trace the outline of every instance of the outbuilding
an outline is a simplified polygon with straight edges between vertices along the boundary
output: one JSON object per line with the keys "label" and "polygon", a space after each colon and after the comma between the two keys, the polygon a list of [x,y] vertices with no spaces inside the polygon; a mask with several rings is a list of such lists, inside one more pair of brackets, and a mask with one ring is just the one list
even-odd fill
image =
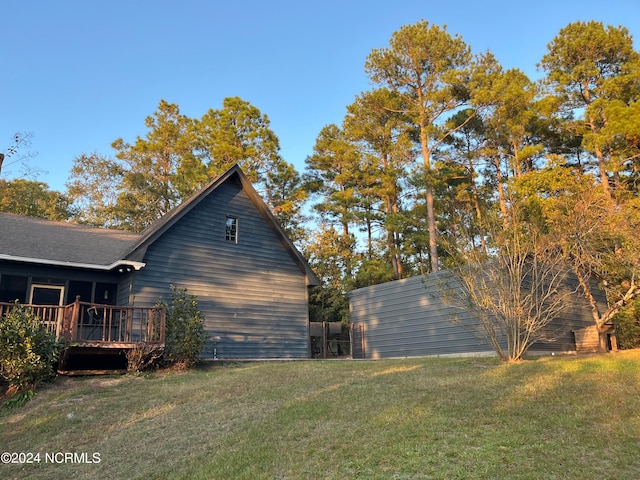
{"label": "outbuilding", "polygon": [[[445,300],[445,288],[452,288],[451,272],[441,271],[436,273],[393,281],[354,290],[348,293],[351,322],[363,328],[365,357],[373,359],[420,356],[492,356],[496,354],[486,339],[468,326],[474,321],[467,311]],[[579,351],[593,351],[597,346],[597,332],[588,303],[577,291],[560,314],[548,327],[553,330],[553,341],[535,343],[528,351],[533,354],[572,353]],[[597,289],[598,301],[606,305],[605,293]],[[596,332],[596,344],[591,343],[592,337],[586,332]]]}

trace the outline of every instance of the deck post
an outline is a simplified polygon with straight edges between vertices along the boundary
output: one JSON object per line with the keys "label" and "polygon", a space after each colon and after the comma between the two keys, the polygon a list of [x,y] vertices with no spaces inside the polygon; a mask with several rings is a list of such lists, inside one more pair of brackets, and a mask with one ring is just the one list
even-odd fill
{"label": "deck post", "polygon": [[167,309],[163,308],[160,311],[160,337],[159,341],[163,346],[165,342],[165,338],[166,316],[166,310]]}
{"label": "deck post", "polygon": [[71,333],[70,328],[71,318],[73,314],[73,304],[65,306],[63,312],[63,316],[61,333],[61,337],[67,341],[71,341]]}
{"label": "deck post", "polygon": [[152,331],[150,337],[151,341],[158,341],[160,336],[161,321],[160,312],[154,309],[152,312],[152,319],[153,317],[152,326]]}
{"label": "deck post", "polygon": [[64,321],[66,310],[66,308],[61,308],[63,309],[58,309],[56,316],[55,335],[56,341],[59,340],[61,336],[63,331]]}
{"label": "deck post", "polygon": [[80,295],[77,295],[73,307],[72,316],[69,327],[69,340],[73,342],[77,340],[77,332],[80,310]]}

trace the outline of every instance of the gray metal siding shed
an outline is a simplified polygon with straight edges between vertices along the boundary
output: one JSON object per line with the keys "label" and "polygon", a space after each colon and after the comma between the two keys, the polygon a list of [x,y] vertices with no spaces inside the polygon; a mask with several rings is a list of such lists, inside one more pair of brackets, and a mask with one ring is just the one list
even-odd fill
{"label": "gray metal siding shed", "polygon": [[[134,304],[146,305],[154,303],[160,297],[168,300],[170,296],[170,282],[198,297],[199,308],[206,316],[206,329],[210,337],[221,337],[216,343],[217,356],[221,358],[272,358],[309,356],[307,279],[299,264],[282,242],[282,238],[270,226],[240,183],[232,180],[221,184],[147,247],[144,259],[146,267],[136,273],[132,292]],[[225,241],[225,225],[227,214],[238,219],[238,244]],[[209,357],[214,350],[211,343],[203,354]]]}
{"label": "gray metal siding shed", "polygon": [[442,293],[438,283],[432,278],[418,276],[360,289],[349,292],[351,322],[365,324],[365,349],[367,358],[382,358],[437,355],[464,355],[469,354],[484,355],[493,354],[492,349],[471,331],[454,321],[457,317],[461,322],[469,318],[465,312],[443,303],[440,299]]}
{"label": "gray metal siding shed", "polygon": [[[548,342],[537,342],[530,347],[529,351],[533,352],[546,351],[564,352],[576,350],[576,345],[574,331],[587,327],[593,327],[595,323],[590,307],[586,299],[582,296],[577,277],[573,276],[566,280],[565,285],[565,289],[576,292],[571,299],[565,303],[564,307],[557,318],[552,321],[548,326],[549,333],[554,339]],[[607,309],[607,302],[605,292],[600,289],[595,278],[590,279],[592,292],[597,303],[602,312]]]}
{"label": "gray metal siding shed", "polygon": [[[351,322],[365,324],[365,350],[368,358],[380,358],[439,355],[494,355],[495,353],[487,341],[464,324],[475,323],[466,311],[446,303],[442,299],[447,289],[453,286],[450,274],[446,270],[434,274],[414,277],[359,289],[349,292]],[[552,341],[539,341],[530,348],[531,352],[560,352],[575,351],[576,347],[573,331],[594,324],[589,305],[580,294],[576,293],[566,305],[562,312],[547,328]],[[601,308],[606,308],[606,297],[593,281],[594,293]],[[570,292],[577,288],[577,279],[567,280],[566,287]]]}

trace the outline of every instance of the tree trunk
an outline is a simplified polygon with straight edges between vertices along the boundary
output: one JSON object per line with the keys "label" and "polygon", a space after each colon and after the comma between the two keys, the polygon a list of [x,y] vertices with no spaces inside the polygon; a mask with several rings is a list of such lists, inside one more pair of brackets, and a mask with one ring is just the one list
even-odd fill
{"label": "tree trunk", "polygon": [[502,174],[500,168],[500,160],[498,155],[493,157],[494,165],[496,169],[496,177],[500,209],[502,216],[503,223],[503,227],[506,229],[508,222],[508,216],[505,196],[502,178]]}
{"label": "tree trunk", "polygon": [[430,153],[428,149],[425,128],[421,128],[421,140],[425,174],[425,181],[426,183],[425,190],[427,213],[427,223],[428,223],[431,270],[432,273],[439,271],[438,263],[437,241],[436,234],[436,224],[434,206],[433,181],[430,160]]}
{"label": "tree trunk", "polygon": [[[389,252],[390,260],[395,279],[402,279],[402,267],[401,258],[398,252],[398,248],[397,233],[394,229],[387,226],[387,248]],[[386,203],[386,214],[388,215],[393,213],[397,213],[397,203],[391,198],[387,198]]]}
{"label": "tree trunk", "polygon": [[[438,271],[438,259],[436,235],[436,225],[434,207],[434,199],[432,186],[428,186],[426,189],[427,217],[428,224],[431,268],[432,273]],[[427,181],[431,182],[430,175]]]}
{"label": "tree trunk", "polygon": [[482,230],[482,211],[480,205],[479,195],[478,188],[475,182],[475,170],[473,165],[473,161],[469,158],[470,183],[472,190],[472,195],[474,207],[476,213],[476,217],[478,224],[478,230],[480,235],[481,251],[486,255],[487,251],[484,232]]}
{"label": "tree trunk", "polygon": [[602,152],[599,147],[595,147],[595,151],[597,159],[600,176],[602,186],[607,199],[611,200],[612,196],[611,195],[610,184],[606,170],[604,156]]}
{"label": "tree trunk", "polygon": [[[595,149],[602,186],[607,199],[611,200],[612,196],[611,195],[609,179],[608,180],[604,155],[601,149],[596,144]],[[591,115],[589,115],[588,124],[591,131],[594,135],[598,135],[598,129],[595,118]],[[585,91],[585,101],[587,105],[587,112],[591,104],[591,97],[588,85],[584,85]]]}

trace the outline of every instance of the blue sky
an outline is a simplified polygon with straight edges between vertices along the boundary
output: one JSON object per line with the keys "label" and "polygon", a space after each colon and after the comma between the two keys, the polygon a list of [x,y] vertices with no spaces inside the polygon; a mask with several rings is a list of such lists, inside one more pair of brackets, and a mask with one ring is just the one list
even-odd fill
{"label": "blue sky", "polygon": [[[558,31],[572,21],[595,19],[606,24],[626,26],[634,37],[637,50],[640,39],[640,3],[636,0],[563,0],[527,2],[509,1],[465,1],[449,2],[425,0],[361,1],[317,1],[230,2],[195,0],[166,1],[3,0],[0,5],[0,152],[7,150],[15,132],[33,132],[31,167],[44,171],[36,179],[47,182],[52,189],[64,190],[74,158],[85,152],[112,155],[111,143],[119,137],[130,143],[146,133],[144,119],[155,111],[161,99],[178,104],[183,114],[198,118],[211,108],[221,108],[224,97],[238,96],[260,109],[271,120],[271,127],[280,140],[282,156],[301,171],[322,126],[342,122],[346,108],[359,93],[372,88],[364,71],[364,61],[373,48],[386,47],[393,31],[422,19],[434,24],[445,25],[451,34],[460,34],[475,53],[490,50],[505,68],[517,67],[535,79],[537,63]],[[8,160],[1,177],[9,179],[21,174],[19,167]]]}

